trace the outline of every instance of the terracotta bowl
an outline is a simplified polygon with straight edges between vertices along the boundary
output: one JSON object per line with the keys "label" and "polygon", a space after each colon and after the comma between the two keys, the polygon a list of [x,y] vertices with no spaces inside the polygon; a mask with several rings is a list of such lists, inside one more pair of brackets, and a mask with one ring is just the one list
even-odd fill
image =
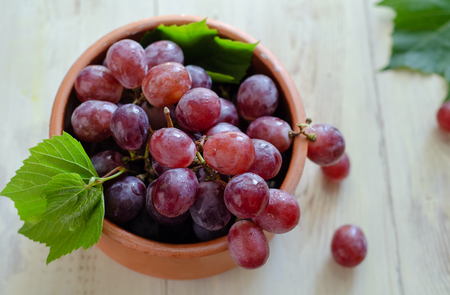
{"label": "terracotta bowl", "polygon": [[[131,269],[150,276],[168,279],[193,279],[206,277],[218,274],[236,267],[229,254],[226,236],[212,241],[193,244],[168,244],[152,241],[135,235],[104,219],[102,235],[97,246],[110,257],[121,264]],[[68,72],[61,85],[55,99],[51,116],[50,127],[50,138],[54,135],[61,135],[63,130],[70,130],[70,117],[73,110],[79,103],[74,93],[73,86],[78,74],[82,69],[91,64],[101,64],[108,48],[117,41],[125,38],[139,40],[146,31],[156,28],[159,24],[170,25],[181,25],[203,20],[204,17],[175,15],[148,18],[132,23],[115,30],[99,40],[82,54]],[[254,52],[252,66],[248,73],[260,73],[270,76],[277,85],[280,95],[280,102],[276,115],[291,123],[305,122],[305,115],[301,99],[293,82],[286,70],[272,53],[259,43]],[[291,193],[295,191],[304,167],[307,149],[307,143],[304,138],[296,137],[293,146],[287,153],[285,173],[285,177],[281,181],[281,189]],[[255,38],[229,25],[216,20],[208,19],[207,23],[210,28],[217,29],[220,36],[234,40],[250,43],[258,42]],[[267,234],[268,238],[272,238],[273,234]]]}

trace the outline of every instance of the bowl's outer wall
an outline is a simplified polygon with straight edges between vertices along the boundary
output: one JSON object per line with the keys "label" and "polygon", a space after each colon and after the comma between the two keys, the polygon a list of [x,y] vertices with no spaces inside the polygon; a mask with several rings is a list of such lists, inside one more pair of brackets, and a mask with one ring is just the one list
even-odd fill
{"label": "bowl's outer wall", "polygon": [[[144,239],[128,232],[105,219],[102,234],[97,246],[110,257],[125,266],[141,273],[157,277],[169,279],[195,279],[214,275],[228,270],[236,266],[229,255],[226,236],[213,241],[188,245],[179,245],[165,244]],[[175,15],[151,17],[132,23],[112,32],[99,40],[81,55],[71,68],[62,83],[56,96],[51,115],[49,135],[61,135],[63,131],[65,112],[72,89],[79,72],[88,65],[94,63],[101,64],[100,56],[104,56],[108,48],[116,41],[127,38],[138,39],[147,31],[156,28],[159,24],[170,25],[181,25],[203,20],[204,17]],[[272,53],[259,43],[255,50],[252,65],[255,72],[266,74],[273,79],[285,100],[279,103],[286,105],[290,112],[291,123],[304,122],[305,116],[304,109],[299,95],[294,83],[285,69]],[[305,164],[307,148],[307,141],[302,137],[295,137],[293,144],[293,151],[288,171],[280,189],[293,194],[298,184]],[[208,18],[207,23],[209,27],[216,29],[221,36],[248,43],[258,42],[253,37],[227,24]],[[270,240],[274,235],[266,233]]]}

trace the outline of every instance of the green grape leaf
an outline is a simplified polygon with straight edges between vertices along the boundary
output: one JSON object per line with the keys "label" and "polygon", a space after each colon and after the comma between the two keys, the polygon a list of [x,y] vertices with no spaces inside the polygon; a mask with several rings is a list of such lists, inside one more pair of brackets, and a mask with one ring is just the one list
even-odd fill
{"label": "green grape leaf", "polygon": [[[444,78],[450,86],[450,41],[450,0],[418,1],[406,0],[384,0],[378,5],[387,6],[393,8],[397,14],[394,20],[395,26],[393,34],[393,43],[391,59],[388,65],[385,69],[405,69],[416,70],[426,74],[435,73],[444,77]],[[445,101],[450,100],[450,92],[448,92]]]}
{"label": "green grape leaf", "polygon": [[169,40],[179,45],[183,51],[186,65],[196,65],[205,69],[206,71],[214,73],[211,77],[214,82],[239,83],[245,75],[247,70],[251,64],[252,54],[258,43],[251,44],[219,38],[217,30],[208,28],[205,20],[198,22],[180,26],[173,25],[169,26],[160,25],[154,30],[145,34],[140,43],[144,48],[156,41],[163,40]]}
{"label": "green grape leaf", "polygon": [[73,173],[56,175],[46,186],[43,191],[43,195],[47,202],[46,212],[42,215],[42,219],[67,224],[72,228],[79,226],[87,220],[95,205],[101,200],[102,194],[102,186],[93,186],[86,184],[81,178],[79,174]]}
{"label": "green grape leaf", "polygon": [[41,220],[36,222],[25,222],[24,226],[18,232],[34,241],[43,243],[48,247],[50,247],[50,252],[47,258],[47,264],[83,246],[85,250],[97,243],[101,235],[103,222],[104,210],[104,203],[101,199],[90,212],[86,221],[78,227],[73,230],[71,230],[67,224],[45,220]]}

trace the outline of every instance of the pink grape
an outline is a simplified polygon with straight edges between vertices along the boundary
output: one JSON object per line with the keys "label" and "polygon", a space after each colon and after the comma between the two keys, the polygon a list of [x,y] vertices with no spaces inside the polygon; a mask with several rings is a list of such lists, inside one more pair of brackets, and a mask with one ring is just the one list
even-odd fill
{"label": "pink grape", "polygon": [[221,107],[220,116],[218,122],[218,123],[223,122],[238,126],[239,122],[239,118],[238,115],[237,110],[234,104],[228,100],[221,98],[220,97]]}
{"label": "pink grape", "polygon": [[165,172],[173,168],[167,167],[165,166],[156,161],[153,157],[152,159],[152,168],[156,175],[159,176],[160,176]]}
{"label": "pink grape", "polygon": [[121,148],[127,150],[137,150],[146,143],[147,138],[149,134],[149,127],[148,118],[144,110],[139,106],[132,104],[127,104],[118,108],[111,117],[111,123],[110,127],[114,139]]}
{"label": "pink grape", "polygon": [[209,136],[222,132],[231,131],[236,131],[240,132],[240,129],[234,125],[228,123],[222,122],[220,123],[218,123],[206,131],[204,135]]}
{"label": "pink grape", "polygon": [[107,67],[96,65],[90,65],[83,69],[78,76],[75,82],[74,86],[77,97],[82,102],[90,100],[94,100],[107,101],[113,103],[119,102],[123,91],[123,87],[114,77],[111,71]]}
{"label": "pink grape", "polygon": [[186,67],[186,71],[187,69],[189,73],[192,81],[192,88],[196,88],[200,87],[204,88],[211,89],[212,84],[212,80],[208,73],[202,68],[198,66],[193,65],[189,65],[187,66]]}
{"label": "pink grape", "polygon": [[108,50],[106,60],[108,67],[114,76],[124,88],[131,89],[140,86],[147,72],[147,61],[144,50],[138,42],[128,39],[124,39],[113,44]]}
{"label": "pink grape", "polygon": [[188,72],[182,64],[173,62],[168,62],[155,66],[149,70],[142,83],[142,90],[146,98],[150,104],[156,107],[163,107],[173,105],[178,102],[181,98],[191,87],[191,80]]}
{"label": "pink grape", "polygon": [[221,132],[214,135],[208,139],[204,146],[203,157],[208,165],[220,173],[227,175],[234,175],[243,173],[251,167],[255,156],[255,149],[253,143],[249,137],[242,132],[234,131],[229,131],[225,132]]}
{"label": "pink grape", "polygon": [[282,162],[282,158],[281,154],[275,146],[268,142],[263,140],[257,139],[252,139],[255,149],[255,157],[251,167],[247,170],[262,177],[263,179],[268,180],[276,176],[281,168]]}
{"label": "pink grape", "polygon": [[186,168],[175,168],[177,169],[172,169],[165,172],[157,179],[153,188],[152,197],[153,205],[158,213],[164,216],[173,218],[181,215],[188,211],[189,209],[195,201],[198,188],[198,182],[195,173]]}
{"label": "pink grape", "polygon": [[439,125],[441,129],[447,132],[450,132],[450,102],[445,102],[440,108],[437,114],[437,120]]}
{"label": "pink grape", "polygon": [[153,158],[158,162],[164,166],[172,168],[184,168],[189,166],[193,161],[196,155],[197,150],[195,145],[191,138],[184,132],[176,128],[170,127],[172,128],[163,128],[156,131],[152,136],[150,140],[149,150]]}
{"label": "pink grape", "polygon": [[266,208],[268,206],[270,193],[269,188],[263,178],[253,173],[244,173],[235,176],[229,181],[225,189],[224,198],[225,204],[229,211],[234,215],[241,218],[254,218],[263,212]]}
{"label": "pink grape", "polygon": [[206,182],[199,183],[196,199],[193,205],[191,206],[190,211],[193,221],[203,228],[212,231],[216,231],[226,226],[231,218],[231,215],[224,202],[224,195],[225,185],[218,181],[212,181]]}
{"label": "pink grape", "polygon": [[331,250],[333,257],[337,263],[345,267],[352,267],[356,266],[361,263],[364,259],[367,253],[367,241],[363,233],[359,227],[355,225],[345,225],[337,229],[333,237],[331,246]]}
{"label": "pink grape", "polygon": [[195,88],[182,95],[184,96],[180,99],[176,108],[176,116],[179,124],[185,129],[192,131],[203,131],[208,129],[215,125],[219,119],[221,106],[219,98],[215,92],[205,88]]}
{"label": "pink grape", "polygon": [[350,171],[350,162],[348,157],[346,153],[344,153],[344,156],[336,163],[332,165],[328,166],[322,166],[321,168],[324,174],[330,181],[335,182],[339,182],[346,178],[348,175]]}
{"label": "pink grape", "polygon": [[239,220],[230,229],[228,235],[228,246],[232,259],[237,265],[246,269],[255,269],[260,267],[265,264],[268,259],[270,253],[268,241],[261,228],[251,221],[245,220]]}
{"label": "pink grape", "polygon": [[181,49],[178,45],[171,41],[165,40],[160,40],[162,41],[157,41],[151,44],[145,48],[145,54],[147,59],[149,71],[153,67],[160,64],[167,62],[176,62],[182,64],[184,63],[184,57],[183,53]]}
{"label": "pink grape", "polygon": [[288,232],[295,228],[298,224],[300,219],[300,208],[296,199],[290,194],[284,191],[276,189],[270,189],[269,203],[266,209],[259,215],[252,220],[264,230],[273,233],[280,234]]}
{"label": "pink grape", "polygon": [[269,116],[273,114],[278,104],[278,92],[275,84],[270,78],[264,75],[258,74],[248,78],[240,85],[237,96],[237,104],[240,115],[245,119],[251,121],[263,116]]}
{"label": "pink grape", "polygon": [[[162,107],[155,107],[151,106],[148,102],[144,102],[141,106],[143,110],[147,113],[149,121],[149,123],[153,130],[155,130],[163,128],[168,127],[168,124],[166,118],[164,114],[164,108]],[[176,119],[175,112],[175,107],[173,106],[169,106],[170,116],[172,120],[172,121]]]}
{"label": "pink grape", "polygon": [[120,166],[129,169],[129,164],[124,164],[123,159],[123,155],[118,152],[110,150],[107,150],[102,152],[98,153],[92,157],[90,159],[98,175],[98,176],[102,177],[111,171]]}
{"label": "pink grape", "polygon": [[115,104],[109,102],[90,100],[92,101],[86,101],[76,108],[72,114],[71,121],[72,126],[77,137],[83,141],[92,142],[97,142],[102,141],[111,136],[110,124],[110,120],[117,107]]}
{"label": "pink grape", "polygon": [[345,150],[345,142],[344,138],[342,134],[338,129],[333,126],[326,124],[317,124],[313,126],[314,131],[313,131],[316,135],[316,140],[313,142],[309,142],[308,145],[307,157],[312,161],[317,164],[321,166],[329,166],[334,164],[338,162],[343,155]]}
{"label": "pink grape", "polygon": [[265,116],[257,119],[251,123],[247,129],[247,134],[250,138],[261,139],[267,141],[273,145],[282,153],[286,151],[290,147],[292,143],[292,138],[289,137],[289,132],[291,128],[288,123],[281,119],[275,117],[269,116]]}

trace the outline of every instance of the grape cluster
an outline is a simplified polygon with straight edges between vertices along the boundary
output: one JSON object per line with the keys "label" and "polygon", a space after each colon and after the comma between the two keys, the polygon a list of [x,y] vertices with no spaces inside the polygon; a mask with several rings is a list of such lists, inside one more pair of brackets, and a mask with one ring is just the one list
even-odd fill
{"label": "grape cluster", "polygon": [[81,103],[74,111],[71,118],[73,132],[85,146],[96,145],[91,157],[93,165],[100,177],[110,176],[117,172],[117,177],[105,183],[105,218],[134,233],[149,239],[171,243],[185,243],[211,240],[228,234],[230,255],[239,266],[249,269],[260,267],[267,261],[269,253],[268,241],[262,230],[274,233],[290,232],[300,221],[300,209],[297,201],[290,193],[274,188],[273,181],[282,168],[285,154],[292,144],[291,128],[288,123],[274,116],[279,100],[277,87],[270,77],[258,74],[250,76],[240,85],[235,87],[213,84],[211,78],[203,68],[193,65],[184,66],[183,50],[171,41],[158,41],[145,48],[133,40],[122,40],[111,46],[102,65],[87,66],[79,75],[75,83],[75,92]]}

